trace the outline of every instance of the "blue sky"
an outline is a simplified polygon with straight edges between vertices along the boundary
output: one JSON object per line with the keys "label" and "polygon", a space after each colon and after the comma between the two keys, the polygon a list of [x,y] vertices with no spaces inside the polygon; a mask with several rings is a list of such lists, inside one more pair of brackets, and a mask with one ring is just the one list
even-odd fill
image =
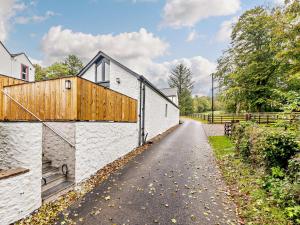
{"label": "blue sky", "polygon": [[25,51],[32,60],[46,66],[62,59],[69,54],[77,54],[85,63],[94,56],[97,51],[102,50],[136,71],[145,75],[159,87],[166,87],[169,70],[174,67],[177,63],[182,62],[189,66],[194,73],[195,87],[193,93],[201,95],[209,93],[209,74],[214,71],[216,60],[228,45],[231,26],[244,11],[257,5],[264,5],[273,4],[274,0],[261,1],[257,0],[75,0],[0,0],[0,38],[11,52]]}

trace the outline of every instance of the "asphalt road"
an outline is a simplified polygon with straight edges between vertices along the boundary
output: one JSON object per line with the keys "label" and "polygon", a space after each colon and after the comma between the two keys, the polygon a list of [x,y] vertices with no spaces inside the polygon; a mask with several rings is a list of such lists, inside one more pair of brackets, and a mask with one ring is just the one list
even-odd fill
{"label": "asphalt road", "polygon": [[[236,224],[235,207],[227,195],[226,188],[218,171],[212,151],[208,143],[206,135],[201,124],[197,121],[187,120],[173,132],[161,140],[160,142],[153,145],[146,151],[127,164],[124,168],[97,187],[91,192],[86,195],[83,199],[72,206],[67,211],[68,217],[78,224],[95,225],[111,225],[115,224],[120,225],[144,225],[159,224],[163,225],[174,224],[186,225],[193,224],[209,225],[226,224]],[[62,216],[61,219],[57,224],[67,224]]]}

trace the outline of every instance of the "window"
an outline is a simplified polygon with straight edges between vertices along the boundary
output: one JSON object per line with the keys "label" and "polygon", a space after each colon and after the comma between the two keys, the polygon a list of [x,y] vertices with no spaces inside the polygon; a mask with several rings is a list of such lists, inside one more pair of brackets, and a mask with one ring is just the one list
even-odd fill
{"label": "window", "polygon": [[28,80],[28,66],[21,64],[21,79],[26,80]]}
{"label": "window", "polygon": [[109,83],[110,75],[110,66],[109,61],[105,60],[107,59],[102,59],[96,66],[96,83]]}
{"label": "window", "polygon": [[166,104],[165,107],[165,117],[169,116],[168,115],[168,104]]}

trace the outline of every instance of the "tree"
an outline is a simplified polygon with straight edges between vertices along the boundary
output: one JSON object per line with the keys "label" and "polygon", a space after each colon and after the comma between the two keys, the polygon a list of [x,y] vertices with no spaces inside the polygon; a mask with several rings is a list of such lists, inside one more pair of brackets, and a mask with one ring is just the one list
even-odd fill
{"label": "tree", "polygon": [[62,62],[56,62],[49,66],[50,67],[42,68],[40,65],[36,64],[34,65],[35,69],[35,80],[39,81],[40,80],[52,79],[67,76],[73,76],[77,75],[79,71],[83,68],[83,64],[81,60],[75,55],[70,55]]}
{"label": "tree", "polygon": [[274,95],[274,90],[280,82],[280,77],[278,73],[278,61],[274,58],[279,50],[271,47],[273,38],[272,33],[276,22],[267,10],[261,7],[256,8],[246,11],[239,19],[233,28],[231,46],[218,61],[218,66],[216,76],[219,80],[220,84],[223,89],[223,94],[224,98],[232,102],[235,106],[237,112],[243,109],[250,111],[258,111],[258,112],[271,110],[274,100],[270,97]]}
{"label": "tree", "polygon": [[169,80],[168,82],[170,87],[175,88],[177,88],[179,100],[179,104],[180,112],[181,115],[185,115],[189,114],[193,112],[193,102],[191,93],[192,91],[193,85],[192,78],[192,74],[189,68],[182,64],[183,63],[177,65],[174,69],[172,69],[170,77],[169,75]]}
{"label": "tree", "polygon": [[66,65],[62,63],[55,63],[53,64],[47,68],[46,69],[47,78],[50,79],[52,79],[66,76],[70,75],[69,72],[67,65]]}
{"label": "tree", "polygon": [[79,71],[83,68],[83,64],[81,60],[75,55],[70,55],[64,60],[63,64],[67,67],[69,75],[77,75]]}
{"label": "tree", "polygon": [[35,80],[38,81],[47,79],[47,75],[45,69],[43,68],[38,64],[34,64],[35,72]]}
{"label": "tree", "polygon": [[199,113],[205,112],[210,110],[211,106],[210,98],[206,96],[200,96],[202,97],[195,96],[193,99],[193,108],[194,112]]}

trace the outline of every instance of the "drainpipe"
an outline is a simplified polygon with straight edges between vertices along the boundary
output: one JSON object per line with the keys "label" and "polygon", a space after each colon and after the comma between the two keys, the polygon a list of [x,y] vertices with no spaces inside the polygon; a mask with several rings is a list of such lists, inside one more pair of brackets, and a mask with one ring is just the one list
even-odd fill
{"label": "drainpipe", "polygon": [[139,120],[139,145],[143,145],[145,142],[145,81],[143,76],[142,76],[139,78],[140,82],[140,95]]}
{"label": "drainpipe", "polygon": [[141,126],[142,128],[141,124],[142,120],[141,122],[142,114],[141,116],[142,112],[142,82],[140,79],[140,84],[139,99],[139,133],[138,142],[138,146],[141,146]]}

